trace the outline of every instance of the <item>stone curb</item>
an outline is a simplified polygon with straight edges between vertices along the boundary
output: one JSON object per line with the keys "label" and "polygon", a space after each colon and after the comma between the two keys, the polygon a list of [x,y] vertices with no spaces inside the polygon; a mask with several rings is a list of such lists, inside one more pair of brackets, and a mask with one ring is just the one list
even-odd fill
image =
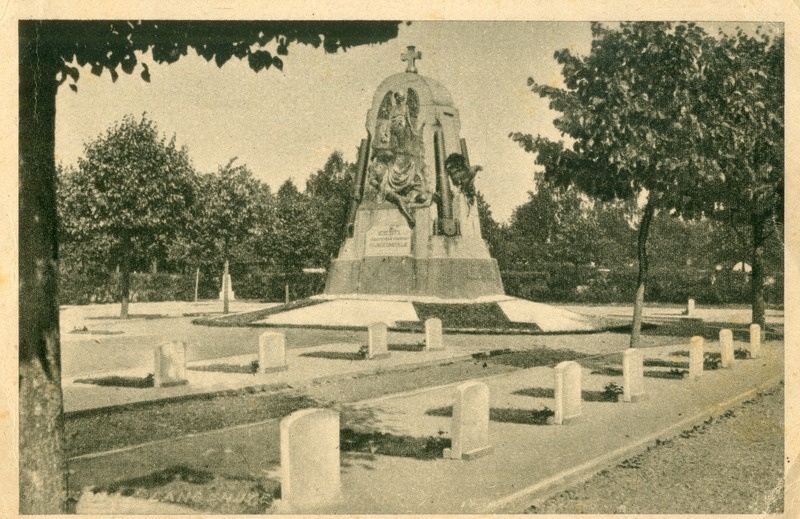
{"label": "stone curb", "polygon": [[479,513],[518,513],[533,501],[543,501],[561,492],[590,479],[603,469],[646,451],[646,447],[662,438],[672,438],[681,432],[749,399],[758,393],[779,384],[785,378],[781,374],[723,402],[715,404],[656,433],[650,435],[627,446],[622,447],[531,485],[505,497],[489,503]]}

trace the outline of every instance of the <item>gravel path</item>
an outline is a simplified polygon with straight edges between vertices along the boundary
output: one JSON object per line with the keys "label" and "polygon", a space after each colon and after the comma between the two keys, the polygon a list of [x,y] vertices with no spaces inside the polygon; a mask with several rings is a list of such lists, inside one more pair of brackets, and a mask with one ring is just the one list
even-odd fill
{"label": "gravel path", "polygon": [[726,412],[723,416],[706,422],[671,439],[660,442],[646,452],[600,473],[588,481],[529,508],[528,513],[551,514],[611,513],[632,514],[746,514],[779,513],[783,511],[784,429],[784,388],[783,384]]}

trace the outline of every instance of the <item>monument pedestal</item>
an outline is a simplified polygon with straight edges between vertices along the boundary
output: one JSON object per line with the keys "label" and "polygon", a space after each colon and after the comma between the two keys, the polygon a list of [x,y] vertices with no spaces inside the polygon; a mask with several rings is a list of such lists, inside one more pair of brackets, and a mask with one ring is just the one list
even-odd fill
{"label": "monument pedestal", "polygon": [[[473,299],[504,294],[502,282],[496,260],[491,258],[480,234],[474,235],[472,227],[465,227],[463,235],[451,236],[434,235],[435,211],[430,206],[412,209],[416,222],[415,228],[411,229],[393,204],[386,203],[361,204],[355,220],[353,237],[347,238],[337,259],[333,260],[329,270],[325,291],[325,295],[363,294],[435,297],[447,299]],[[465,215],[464,221],[470,226],[474,224],[472,215]]]}

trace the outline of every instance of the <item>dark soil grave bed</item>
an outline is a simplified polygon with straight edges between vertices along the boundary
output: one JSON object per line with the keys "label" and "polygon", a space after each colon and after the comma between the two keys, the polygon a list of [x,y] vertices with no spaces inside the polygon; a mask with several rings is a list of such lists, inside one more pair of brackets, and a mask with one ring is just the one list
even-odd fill
{"label": "dark soil grave bed", "polygon": [[271,315],[287,311],[317,305],[326,301],[307,298],[285,304],[253,311],[213,318],[205,317],[194,319],[192,323],[198,325],[221,327],[259,326],[254,322],[262,320]]}
{"label": "dark soil grave bed", "polygon": [[254,363],[243,365],[218,363],[205,365],[189,366],[187,369],[194,371],[215,372],[238,374],[253,374],[257,373],[258,365],[256,360]]}
{"label": "dark soil grave bed", "polygon": [[[528,425],[548,425],[548,419],[554,416],[554,412],[545,406],[541,409],[496,408],[490,408],[490,421]],[[451,417],[453,410],[451,405],[427,410],[425,414],[430,416],[447,417]]]}
{"label": "dark soil grave bed", "polygon": [[263,514],[271,507],[274,500],[280,497],[280,483],[276,480],[268,478],[232,478],[186,466],[173,466],[142,476],[118,481],[104,485],[94,487],[89,491],[97,493],[102,492],[145,499],[151,499],[161,502],[185,506],[192,509],[214,514]]}

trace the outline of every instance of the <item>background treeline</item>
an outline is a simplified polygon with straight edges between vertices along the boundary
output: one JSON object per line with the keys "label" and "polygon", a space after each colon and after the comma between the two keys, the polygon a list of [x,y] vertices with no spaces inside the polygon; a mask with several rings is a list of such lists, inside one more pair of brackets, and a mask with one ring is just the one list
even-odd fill
{"label": "background treeline", "polygon": [[[60,219],[60,304],[120,302],[125,294],[133,302],[218,298],[224,261],[228,260],[236,298],[283,301],[287,284],[291,300],[322,292],[325,274],[302,269],[326,269],[341,245],[355,166],[343,160],[341,152],[334,152],[322,167],[309,177],[302,191],[289,179],[274,191],[234,159],[210,173],[195,172],[186,150],[160,135],[153,120],[128,116],[86,146],[86,153],[75,166],[59,168],[58,208]],[[636,287],[636,226],[642,212],[635,202],[595,202],[571,188],[557,187],[539,178],[526,203],[515,209],[509,223],[496,223],[487,202],[479,194],[478,205],[484,237],[501,270],[507,294],[541,301],[584,302],[630,302]],[[748,303],[750,276],[733,268],[749,262],[750,245],[747,230],[719,220],[684,220],[662,211],[655,216],[649,248],[652,274],[646,298],[654,302],[678,303],[692,297],[701,303]],[[768,302],[780,305],[783,296],[782,229],[777,229],[768,245],[766,294]]]}

